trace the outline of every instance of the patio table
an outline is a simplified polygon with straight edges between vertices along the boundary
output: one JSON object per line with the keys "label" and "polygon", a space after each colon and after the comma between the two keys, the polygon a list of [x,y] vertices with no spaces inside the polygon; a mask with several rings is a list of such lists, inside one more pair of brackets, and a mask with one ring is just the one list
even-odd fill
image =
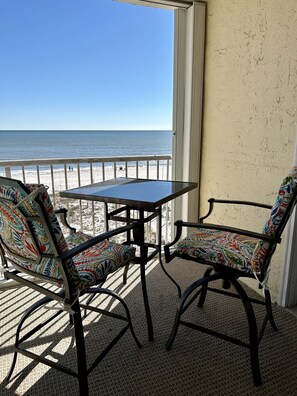
{"label": "patio table", "polygon": [[[189,182],[171,181],[131,178],[125,178],[121,177],[60,192],[60,196],[68,198],[104,202],[106,206],[106,224],[108,230],[108,220],[112,220],[127,223],[138,221],[140,226],[138,231],[132,234],[127,232],[127,243],[140,246],[140,254],[132,261],[140,265],[141,284],[148,330],[148,336],[149,340],[153,341],[153,326],[149,304],[146,282],[146,265],[155,255],[159,253],[159,258],[163,271],[172,279],[162,264],[161,257],[161,239],[162,217],[162,205],[196,188],[198,183]],[[145,224],[157,217],[158,227],[158,235],[156,243],[149,243],[145,241]],[[109,213],[108,207],[109,203],[124,205],[110,212]],[[137,219],[131,217],[132,210],[138,213]]]}

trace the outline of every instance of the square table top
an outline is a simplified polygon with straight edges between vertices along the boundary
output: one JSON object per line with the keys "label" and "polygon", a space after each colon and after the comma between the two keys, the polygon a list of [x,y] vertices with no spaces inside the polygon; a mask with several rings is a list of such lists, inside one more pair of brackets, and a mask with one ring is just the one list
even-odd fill
{"label": "square table top", "polygon": [[154,209],[167,202],[179,196],[196,188],[198,183],[174,181],[131,178],[125,178],[121,177],[113,179],[80,187],[60,192],[61,197],[71,198],[121,204],[149,210]]}

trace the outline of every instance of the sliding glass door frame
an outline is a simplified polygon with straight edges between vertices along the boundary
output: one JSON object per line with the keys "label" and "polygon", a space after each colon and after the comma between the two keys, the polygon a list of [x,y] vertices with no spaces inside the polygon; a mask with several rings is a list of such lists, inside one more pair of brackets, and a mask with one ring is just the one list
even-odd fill
{"label": "sliding glass door frame", "polygon": [[173,218],[194,221],[198,220],[199,209],[200,168],[201,154],[202,121],[203,117],[203,93],[205,49],[205,28],[206,4],[201,2],[194,2],[192,6],[186,9],[175,9],[174,65],[173,124],[173,172],[172,176],[174,180],[182,180],[196,182],[198,183],[198,189],[175,201]]}

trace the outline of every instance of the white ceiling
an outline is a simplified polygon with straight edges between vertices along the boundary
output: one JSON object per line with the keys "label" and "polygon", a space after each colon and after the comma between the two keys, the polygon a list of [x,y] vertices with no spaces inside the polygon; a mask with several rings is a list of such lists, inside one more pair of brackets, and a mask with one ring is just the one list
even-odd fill
{"label": "white ceiling", "polygon": [[137,5],[142,5],[155,7],[170,8],[170,9],[175,8],[188,8],[193,4],[193,0],[115,0],[113,1],[125,2]]}

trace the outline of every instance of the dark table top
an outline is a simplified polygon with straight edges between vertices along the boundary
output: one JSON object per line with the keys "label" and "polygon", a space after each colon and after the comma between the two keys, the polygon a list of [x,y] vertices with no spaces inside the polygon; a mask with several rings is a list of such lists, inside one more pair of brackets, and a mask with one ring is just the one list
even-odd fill
{"label": "dark table top", "polygon": [[117,178],[111,180],[105,181],[60,192],[61,197],[71,198],[122,204],[149,210],[154,209],[167,202],[175,198],[196,188],[198,183],[189,182],[169,181],[144,179],[126,178]]}

